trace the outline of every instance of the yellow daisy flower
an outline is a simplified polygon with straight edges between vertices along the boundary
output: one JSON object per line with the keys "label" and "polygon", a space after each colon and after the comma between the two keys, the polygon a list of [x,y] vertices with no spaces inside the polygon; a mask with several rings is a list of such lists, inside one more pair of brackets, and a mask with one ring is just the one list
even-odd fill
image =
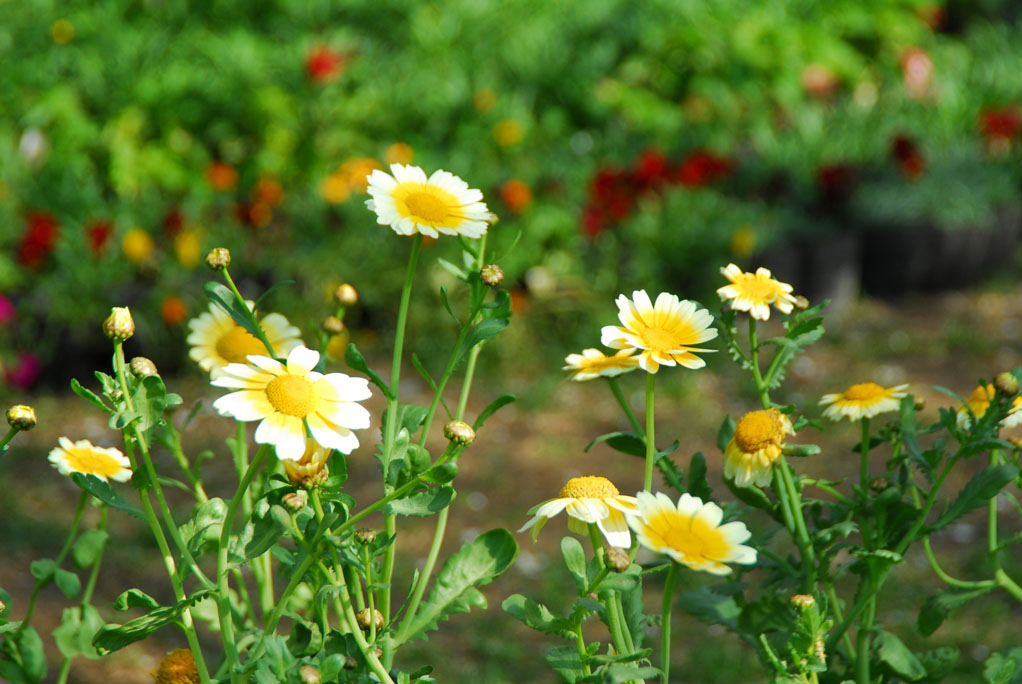
{"label": "yellow daisy flower", "polygon": [[[978,419],[982,418],[995,395],[995,388],[992,384],[984,386],[977,386],[966,401],[966,405],[959,408],[956,415],[956,424],[963,429],[969,429],[971,421],[969,410]],[[1022,395],[1014,399],[1006,417],[1001,422],[1001,427],[1010,428],[1022,424]]]}
{"label": "yellow daisy flower", "polygon": [[749,312],[753,318],[764,321],[769,319],[770,313],[769,305],[773,304],[783,314],[790,314],[796,301],[792,293],[793,289],[791,285],[779,281],[773,278],[770,270],[760,267],[753,273],[742,272],[737,265],[732,263],[721,269],[721,274],[728,278],[731,284],[718,288],[717,293],[723,301],[729,301],[733,310]]}
{"label": "yellow daisy flower", "polygon": [[370,413],[356,402],[368,399],[371,395],[367,379],[351,377],[341,373],[322,374],[313,370],[319,362],[320,353],[299,345],[289,353],[286,364],[265,356],[249,355],[249,365],[232,363],[226,366],[220,376],[210,382],[215,386],[239,390],[217,399],[212,406],[221,414],[243,422],[261,421],[255,432],[255,442],[274,445],[279,460],[299,461],[305,453],[308,445],[307,429],[321,446],[338,450],[347,455],[360,444],[352,430],[369,428]]}
{"label": "yellow daisy flower", "polygon": [[63,475],[78,473],[94,476],[104,481],[111,479],[123,483],[133,477],[129,460],[119,449],[95,447],[87,439],[72,443],[68,437],[60,437],[58,441],[60,446],[50,451],[48,461]]}
{"label": "yellow daisy flower", "polygon": [[366,201],[366,206],[377,214],[377,223],[389,226],[400,235],[412,235],[418,232],[433,238],[439,237],[439,233],[476,238],[483,236],[493,216],[488,210],[480,190],[470,188],[465,181],[446,171],[438,170],[428,177],[420,167],[391,163],[391,174],[375,169],[368,177],[368,189],[371,199]]}
{"label": "yellow daisy flower", "polygon": [[695,302],[680,299],[676,296],[665,292],[659,294],[654,305],[645,290],[633,291],[631,301],[623,293],[616,301],[622,326],[606,326],[602,328],[601,343],[612,348],[627,350],[642,350],[638,357],[638,366],[650,373],[656,373],[661,365],[672,366],[679,364],[687,368],[696,369],[704,367],[706,362],[692,352],[715,351],[692,346],[715,338],[719,332],[712,327],[713,317],[704,309],[698,309]]}
{"label": "yellow daisy flower", "polygon": [[837,422],[845,417],[852,421],[856,421],[866,418],[871,418],[881,413],[897,411],[901,401],[907,394],[908,384],[885,388],[873,382],[856,383],[843,392],[824,395],[818,404],[827,407],[823,415]]}
{"label": "yellow daisy flower", "polygon": [[[188,356],[213,378],[218,378],[229,363],[246,363],[249,355],[265,356],[267,351],[263,343],[233,320],[230,315],[214,304],[210,304],[208,311],[187,322],[190,333],[186,341],[192,347]],[[259,323],[277,356],[284,357],[297,347],[302,345],[299,329],[291,324],[282,314],[270,313],[260,319]],[[246,300],[249,310],[254,310],[255,302]]]}
{"label": "yellow daisy flower", "polygon": [[308,487],[322,484],[330,474],[327,465],[331,450],[322,447],[314,441],[308,440],[304,454],[296,461],[286,460],[282,462],[286,476],[293,484],[303,487]]}
{"label": "yellow daisy flower", "polygon": [[628,515],[628,523],[634,531],[640,544],[655,552],[663,554],[692,569],[703,571],[716,575],[727,575],[733,570],[724,563],[753,564],[757,561],[757,550],[741,544],[752,536],[744,523],[737,521],[721,525],[723,511],[717,504],[683,493],[676,504],[664,493],[653,494],[644,491],[637,494],[638,514]]}
{"label": "yellow daisy flower", "polygon": [[608,356],[594,348],[587,348],[580,354],[569,354],[565,359],[566,364],[562,369],[572,372],[571,380],[578,382],[586,381],[601,377],[612,377],[634,370],[638,367],[638,357],[633,355],[634,349],[621,350],[613,356]]}
{"label": "yellow daisy flower", "polygon": [[166,655],[162,660],[158,668],[150,672],[156,684],[197,684],[201,681],[191,651],[187,649],[178,649]]}
{"label": "yellow daisy flower", "polygon": [[533,517],[518,532],[532,529],[531,536],[535,542],[540,531],[549,519],[566,510],[569,530],[578,534],[587,534],[589,523],[595,523],[611,546],[626,548],[630,546],[631,539],[625,514],[636,512],[636,501],[635,497],[620,494],[618,490],[608,479],[598,476],[584,476],[570,479],[561,490],[558,497],[539,504],[528,511]]}
{"label": "yellow daisy flower", "polygon": [[748,413],[740,419],[736,426],[735,432],[725,451],[724,475],[740,487],[765,486],[770,483],[773,463],[781,456],[785,435],[795,434],[789,418],[776,409],[754,411]]}

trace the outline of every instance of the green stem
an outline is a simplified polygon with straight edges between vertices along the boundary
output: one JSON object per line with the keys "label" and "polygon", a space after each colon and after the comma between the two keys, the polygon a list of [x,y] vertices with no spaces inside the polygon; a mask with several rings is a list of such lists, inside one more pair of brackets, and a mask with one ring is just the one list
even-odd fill
{"label": "green stem", "polygon": [[217,565],[217,602],[220,628],[230,677],[232,682],[240,681],[237,669],[239,662],[238,648],[235,639],[233,618],[229,590],[229,571],[228,556],[232,527],[239,507],[244,501],[243,493],[249,486],[256,472],[261,468],[267,449],[258,449],[255,457],[240,479],[237,490],[231,500],[223,522],[218,550]]}
{"label": "green stem", "polygon": [[272,358],[279,361],[272,346],[268,340],[254,312],[250,310],[244,298],[235,284],[227,269],[223,267],[222,274],[229,288],[234,295],[242,310],[246,311],[250,322],[256,332],[256,336],[268,351],[268,355]]}
{"label": "green stem", "polygon": [[201,480],[195,477],[191,470],[190,465],[181,445],[180,434],[168,418],[167,423],[167,432],[168,436],[164,439],[160,439],[161,443],[165,445],[172,454],[189,482],[192,492],[199,504],[207,503],[209,497],[204,490]]}
{"label": "green stem", "polygon": [[348,589],[343,573],[334,579],[340,588],[340,598],[344,611],[344,617],[354,638],[370,669],[383,684],[394,684],[394,680],[390,676],[386,667],[376,655],[373,647],[367,642],[365,637],[358,625],[356,616],[352,606]]}
{"label": "green stem", "polygon": [[763,409],[770,409],[771,403],[767,388],[761,373],[758,352],[759,350],[756,319],[751,316],[749,318],[749,336],[750,354],[752,365],[752,370],[757,391],[760,402]]}
{"label": "green stem", "polygon": [[606,381],[619,405],[620,405],[629,421],[636,433],[642,435],[644,432],[641,424],[638,420],[623,394],[616,377],[607,377]]}
{"label": "green stem", "polygon": [[[860,488],[863,499],[862,503],[863,509],[868,505],[870,473],[869,472],[870,420],[867,416],[861,420],[860,464]],[[875,541],[872,528],[872,519],[869,511],[864,509],[860,521],[861,531],[865,548],[871,550],[875,548]]]}
{"label": "green stem", "polygon": [[[839,624],[844,620],[838,597],[832,583],[826,586],[826,594],[829,600],[828,602],[836,622]],[[855,651],[850,635],[846,631],[842,636],[842,642],[845,647],[848,658],[850,662],[852,655]]]}
{"label": "green stem", "polygon": [[857,633],[856,646],[855,680],[857,684],[870,684],[870,646],[872,634],[872,629],[876,612],[876,600],[877,586],[872,567],[869,567],[869,585],[867,591],[868,599],[866,613]]}
{"label": "green stem", "polygon": [[582,665],[583,675],[589,677],[592,673],[588,661],[589,658],[581,626],[581,621],[576,621],[574,627],[576,646]]}
{"label": "green stem", "polygon": [[803,590],[810,593],[812,592],[816,582],[816,564],[815,553],[802,510],[802,503],[800,495],[785,457],[781,454],[774,466],[779,473],[783,491],[788,499],[791,514],[795,529],[795,540],[800,550],[802,556],[805,576]]}
{"label": "green stem", "polygon": [[994,586],[997,582],[993,580],[979,581],[967,581],[957,579],[951,576],[942,569],[933,551],[929,537],[924,537],[922,541],[923,547],[930,565],[937,577],[946,583],[952,586],[966,589],[979,588],[986,586]]}
{"label": "green stem", "polygon": [[654,400],[655,390],[655,373],[647,373],[645,394],[646,426],[645,436],[646,440],[646,454],[643,491],[651,492],[653,476],[653,469],[656,455],[655,438],[655,404]]}
{"label": "green stem", "polygon": [[0,454],[4,453],[5,449],[7,445],[19,431],[18,428],[10,427],[6,434],[0,441]]}
{"label": "green stem", "polygon": [[678,564],[672,561],[668,568],[662,601],[661,644],[661,684],[668,684],[670,675],[671,616],[672,618],[673,595],[678,573]]}
{"label": "green stem", "polygon": [[418,608],[436,563],[445,533],[450,509],[450,505],[438,513],[435,531],[427,557],[423,568],[416,583],[405,613],[405,618],[402,622],[395,639],[399,643],[404,643],[408,635],[408,631],[412,626]]}

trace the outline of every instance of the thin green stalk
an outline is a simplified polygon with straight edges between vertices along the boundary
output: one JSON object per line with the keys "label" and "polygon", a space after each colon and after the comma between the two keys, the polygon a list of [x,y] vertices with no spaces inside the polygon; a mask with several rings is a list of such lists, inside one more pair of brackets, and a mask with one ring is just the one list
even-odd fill
{"label": "thin green stalk", "polygon": [[10,427],[6,434],[0,441],[0,455],[4,452],[5,448],[7,445],[19,431],[18,428]]}
{"label": "thin green stalk", "polygon": [[351,600],[343,573],[335,579],[340,589],[340,598],[344,611],[344,617],[354,638],[370,669],[383,684],[395,684],[389,674],[388,669],[376,655],[373,647],[367,642],[365,637],[358,625],[356,616],[352,607]]}
{"label": "thin green stalk", "polygon": [[[829,583],[826,587],[826,593],[831,611],[834,616],[836,622],[840,624],[844,620],[834,585]],[[846,631],[842,636],[842,642],[846,649],[848,660],[851,661],[852,655],[855,651],[850,635]]]}
{"label": "thin green stalk", "polygon": [[642,435],[644,431],[641,424],[638,420],[623,394],[616,377],[607,377],[606,381],[619,405],[620,405],[629,421],[636,433]]}
{"label": "thin green stalk", "polygon": [[656,457],[655,436],[655,373],[646,373],[645,403],[646,417],[646,450],[644,480],[644,491],[650,492],[652,487],[654,462]]}
{"label": "thin green stalk", "polygon": [[592,674],[591,669],[588,663],[588,653],[581,627],[581,621],[576,621],[574,627],[576,647],[582,665],[583,675],[588,677]]}
{"label": "thin green stalk", "polygon": [[[78,531],[85,506],[88,500],[89,494],[82,489],[79,498],[68,535],[55,561],[57,568],[61,565],[71,548]],[[17,633],[21,633],[30,624],[35,608],[37,599],[41,590],[50,582],[52,578],[40,578],[35,581],[25,616],[17,629]]]}
{"label": "thin green stalk", "polygon": [[774,466],[780,468],[783,482],[790,498],[790,502],[797,533],[796,539],[804,558],[807,567],[806,590],[811,592],[816,582],[816,562],[815,553],[802,510],[802,503],[800,494],[795,484],[793,476],[784,456],[782,454]]}
{"label": "thin green stalk", "polygon": [[771,405],[767,388],[761,373],[758,352],[759,350],[756,319],[751,316],[749,318],[749,335],[750,353],[753,374],[758,396],[763,409],[769,409]]}
{"label": "thin green stalk", "polygon": [[661,684],[668,684],[670,677],[671,620],[672,614],[674,589],[678,572],[678,564],[672,561],[668,567],[662,602],[661,633]]}
{"label": "thin green stalk", "polygon": [[413,623],[418,608],[436,563],[446,530],[450,507],[442,509],[438,515],[434,534],[425,563],[416,583],[402,622],[395,637],[397,643],[403,643],[407,638],[409,629]]}
{"label": "thin green stalk", "polygon": [[193,475],[187,458],[183,450],[180,439],[180,434],[169,419],[167,422],[167,428],[168,437],[160,440],[168,449],[174,457],[185,476],[188,480],[192,490],[192,492],[199,504],[206,503],[208,498],[201,481]]}
{"label": "thin green stalk", "polygon": [[[84,610],[90,605],[97,581],[103,557],[104,546],[97,554],[93,562],[88,579],[79,604],[80,617],[84,620]],[[69,656],[65,656],[56,684],[65,684],[69,675],[73,658]],[[100,519],[97,525],[97,530],[105,532],[107,521],[107,505],[100,503]]]}
{"label": "thin green stalk", "polygon": [[865,616],[861,623],[857,634],[856,647],[855,678],[856,684],[870,684],[870,646],[872,634],[872,630],[876,612],[876,594],[878,590],[872,568],[870,568],[869,586],[867,592],[869,597]]}
{"label": "thin green stalk", "polygon": [[[867,416],[861,419],[860,468],[860,487],[863,498],[863,505],[867,505],[869,493],[869,457],[870,431],[870,420]],[[872,519],[868,512],[864,512],[860,520],[861,531],[865,548],[872,550],[876,547],[872,527]]]}

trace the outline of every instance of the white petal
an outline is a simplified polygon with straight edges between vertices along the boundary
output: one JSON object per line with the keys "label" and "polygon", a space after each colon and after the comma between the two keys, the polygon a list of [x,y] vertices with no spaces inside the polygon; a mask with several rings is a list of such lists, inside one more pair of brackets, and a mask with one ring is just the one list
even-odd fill
{"label": "white petal", "polygon": [[288,356],[287,361],[287,369],[290,374],[297,375],[306,375],[315,368],[319,361],[320,357],[319,352],[307,348],[303,346],[299,346],[292,350]]}

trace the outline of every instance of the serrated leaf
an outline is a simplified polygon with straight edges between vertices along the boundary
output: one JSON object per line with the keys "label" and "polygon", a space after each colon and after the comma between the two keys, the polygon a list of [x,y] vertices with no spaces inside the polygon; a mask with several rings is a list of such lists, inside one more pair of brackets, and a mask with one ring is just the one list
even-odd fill
{"label": "serrated leaf", "polygon": [[990,684],[1018,684],[1022,679],[1022,647],[1015,647],[1004,653],[995,653],[988,657],[984,664],[984,681]]}
{"label": "serrated leaf", "polygon": [[574,639],[574,633],[570,622],[563,618],[555,616],[546,606],[520,594],[513,594],[502,603],[503,610],[534,630],[568,639]]}
{"label": "serrated leaf", "polygon": [[70,385],[73,392],[80,397],[88,401],[108,413],[114,413],[114,409],[107,405],[106,402],[93,392],[80,384],[76,379],[72,379]]}
{"label": "serrated leaf", "polygon": [[728,444],[730,443],[736,429],[736,424],[732,417],[728,415],[723,420],[717,434],[717,444],[720,451],[725,452]]}
{"label": "serrated leaf", "polygon": [[597,444],[604,443],[618,451],[630,455],[644,457],[646,452],[645,440],[636,433],[620,431],[605,434],[595,438],[584,448],[584,452],[588,452]]}
{"label": "serrated leaf", "polygon": [[[257,339],[265,334],[254,322],[254,317],[245,304],[241,304],[230,289],[218,282],[208,281],[204,287],[204,292],[207,298],[231,317],[235,323],[243,328]],[[271,353],[268,349],[266,352],[269,356]]]}
{"label": "serrated leaf", "polygon": [[918,629],[924,636],[929,636],[939,628],[943,622],[953,611],[969,602],[986,594],[993,590],[994,585],[973,589],[964,589],[952,588],[931,596],[927,598],[920,610],[917,622]]}
{"label": "serrated leaf", "polygon": [[875,642],[879,659],[885,663],[897,674],[910,681],[916,681],[926,676],[926,670],[916,657],[899,638],[889,632],[881,630],[875,634]]}
{"label": "serrated leaf", "polygon": [[957,664],[960,656],[958,649],[950,647],[943,647],[918,654],[920,660],[927,672],[926,681],[939,682],[952,672]]}
{"label": "serrated leaf", "polygon": [[350,369],[361,373],[367,376],[369,380],[381,390],[386,398],[392,400],[395,398],[390,389],[378,374],[370,369],[364,357],[357,348],[354,343],[349,343],[346,349],[345,356],[345,362]]}
{"label": "serrated leaf", "polygon": [[75,484],[112,508],[125,512],[141,520],[145,520],[143,512],[127,503],[117,495],[108,482],[99,479],[92,475],[86,475],[79,473],[73,473],[69,476]]}
{"label": "serrated leaf", "polygon": [[705,501],[711,500],[711,490],[706,476],[707,472],[706,458],[701,452],[697,452],[692,457],[690,462],[687,487],[690,494]]}
{"label": "serrated leaf", "polygon": [[550,667],[570,684],[575,684],[581,675],[582,671],[582,662],[576,646],[555,646],[548,651],[544,656]]}
{"label": "serrated leaf", "polygon": [[135,607],[150,609],[160,608],[160,604],[157,600],[139,589],[134,588],[122,592],[115,600],[113,605],[116,610],[123,612]]}
{"label": "serrated leaf", "polygon": [[684,483],[684,474],[680,467],[666,454],[659,454],[654,463],[663,477],[667,485],[673,488],[680,493],[684,493],[688,491]]}
{"label": "serrated leaf", "polygon": [[107,624],[95,635],[92,644],[101,655],[107,655],[122,648],[145,638],[159,629],[176,621],[187,608],[211,593],[207,591],[201,591],[173,606],[163,607],[152,610],[149,614],[129,621],[123,625],[115,624]]}
{"label": "serrated leaf", "polygon": [[422,635],[428,630],[436,628],[439,621],[446,619],[454,613],[467,612],[474,607],[485,607],[487,601],[476,588],[490,582],[509,568],[517,555],[518,547],[511,533],[503,529],[495,529],[481,535],[471,542],[465,543],[457,553],[448,560],[438,574],[428,598],[420,607],[416,614],[407,618],[412,620],[408,628],[401,630],[408,635],[402,640],[395,643],[395,647]]}
{"label": "serrated leaf", "polygon": [[479,415],[476,419],[473,425],[473,430],[478,430],[482,427],[486,420],[503,407],[517,400],[516,396],[512,394],[503,394],[488,405]]}
{"label": "serrated leaf", "polygon": [[391,513],[400,515],[422,517],[436,514],[449,506],[454,496],[454,489],[448,485],[417,492],[407,497],[393,501],[387,507]]}
{"label": "serrated leaf", "polygon": [[1002,487],[1018,477],[1020,471],[1016,466],[1009,464],[1001,464],[986,467],[978,473],[968,482],[945,512],[932,524],[931,531],[937,531],[949,525],[964,515],[985,504],[999,492]]}
{"label": "serrated leaf", "polygon": [[726,591],[719,591],[710,586],[702,587],[696,590],[682,592],[678,598],[678,604],[689,613],[701,621],[708,624],[720,624],[734,631],[738,631],[738,618],[742,612],[733,595],[734,585],[720,587]]}
{"label": "serrated leaf", "polygon": [[181,536],[192,555],[198,555],[206,544],[218,542],[222,531],[222,525],[227,513],[228,507],[225,501],[217,496],[199,505],[193,513],[191,518],[179,528]]}

